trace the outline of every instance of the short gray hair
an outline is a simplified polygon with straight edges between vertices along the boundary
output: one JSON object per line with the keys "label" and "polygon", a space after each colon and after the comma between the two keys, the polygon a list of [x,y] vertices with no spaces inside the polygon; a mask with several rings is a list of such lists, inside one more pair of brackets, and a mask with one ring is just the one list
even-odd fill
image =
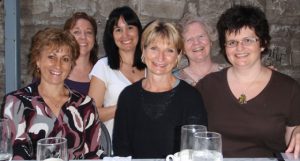
{"label": "short gray hair", "polygon": [[204,29],[207,33],[211,41],[216,41],[217,39],[217,34],[216,29],[206,17],[202,17],[192,14],[188,13],[183,16],[183,17],[179,22],[178,24],[181,29],[182,33],[181,32],[182,36],[185,31],[187,25],[194,23],[198,23],[203,26]]}

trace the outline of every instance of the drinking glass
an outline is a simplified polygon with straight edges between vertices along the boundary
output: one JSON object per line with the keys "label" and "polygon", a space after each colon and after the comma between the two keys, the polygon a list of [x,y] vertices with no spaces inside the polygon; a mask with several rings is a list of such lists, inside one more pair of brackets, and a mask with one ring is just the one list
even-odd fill
{"label": "drinking glass", "polygon": [[37,143],[37,161],[68,161],[67,144],[67,139],[65,138],[55,137],[52,137],[48,138],[40,139]]}
{"label": "drinking glass", "polygon": [[12,158],[13,153],[12,148],[11,133],[9,128],[8,121],[7,119],[0,119],[0,160],[3,161],[10,161]]}
{"label": "drinking glass", "polygon": [[221,134],[214,132],[198,132],[194,134],[194,149],[192,157],[192,161],[221,161],[223,160],[222,151],[222,143]]}
{"label": "drinking glass", "polygon": [[195,125],[183,125],[181,128],[181,135],[180,156],[181,160],[192,160],[192,156],[194,144],[194,134],[197,132],[206,132],[207,130],[206,126],[201,125],[197,125],[193,124]]}

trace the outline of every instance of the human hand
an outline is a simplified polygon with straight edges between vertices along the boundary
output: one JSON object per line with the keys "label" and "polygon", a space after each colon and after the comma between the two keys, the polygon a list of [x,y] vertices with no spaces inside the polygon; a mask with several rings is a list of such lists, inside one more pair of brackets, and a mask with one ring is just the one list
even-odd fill
{"label": "human hand", "polygon": [[298,126],[296,126],[293,131],[291,137],[288,147],[285,152],[288,153],[294,153],[294,158],[297,159],[298,159],[300,152],[300,127]]}

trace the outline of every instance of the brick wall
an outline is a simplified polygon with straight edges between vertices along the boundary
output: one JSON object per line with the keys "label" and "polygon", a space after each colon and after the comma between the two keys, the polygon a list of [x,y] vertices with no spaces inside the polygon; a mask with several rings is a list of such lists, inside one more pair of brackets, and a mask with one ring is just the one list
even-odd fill
{"label": "brick wall", "polygon": [[[127,5],[133,8],[137,13],[140,18],[143,25],[154,19],[160,19],[177,22],[182,17],[184,13],[190,12],[209,17],[212,21],[216,23],[220,14],[229,7],[234,4],[252,4],[258,6],[264,10],[270,23],[270,29],[272,38],[270,54],[264,58],[264,62],[274,64],[280,71],[289,75],[300,81],[300,5],[299,0],[20,0],[21,26],[21,73],[22,87],[31,82],[31,77],[28,73],[27,68],[27,58],[30,44],[30,40],[34,33],[43,28],[51,26],[54,27],[62,27],[65,21],[73,12],[80,11],[84,11],[91,15],[97,20],[99,33],[97,37],[100,47],[100,51],[99,55],[103,55],[102,36],[106,18],[112,9],[118,6]],[[0,0],[0,99],[2,99],[4,92],[5,75],[4,68],[4,0]],[[218,43],[214,41],[213,59],[219,62],[224,62],[223,58],[218,52]]]}

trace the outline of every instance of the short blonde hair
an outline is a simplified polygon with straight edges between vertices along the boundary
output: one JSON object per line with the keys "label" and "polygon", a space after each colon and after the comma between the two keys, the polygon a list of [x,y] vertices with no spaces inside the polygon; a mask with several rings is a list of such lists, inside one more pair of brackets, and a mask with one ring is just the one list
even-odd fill
{"label": "short blonde hair", "polygon": [[216,29],[206,17],[200,17],[196,15],[187,13],[189,14],[185,14],[183,18],[182,18],[178,24],[182,32],[182,34],[186,31],[186,27],[190,24],[195,23],[199,23],[204,29],[207,33],[209,37],[210,41],[216,41],[217,39],[217,34]]}
{"label": "short blonde hair", "polygon": [[145,28],[142,34],[141,47],[142,51],[150,44],[158,38],[162,38],[168,41],[176,47],[178,53],[180,54],[183,49],[184,45],[183,44],[183,40],[179,30],[178,29],[175,24],[167,22],[164,22],[157,20],[154,21],[149,23]]}

